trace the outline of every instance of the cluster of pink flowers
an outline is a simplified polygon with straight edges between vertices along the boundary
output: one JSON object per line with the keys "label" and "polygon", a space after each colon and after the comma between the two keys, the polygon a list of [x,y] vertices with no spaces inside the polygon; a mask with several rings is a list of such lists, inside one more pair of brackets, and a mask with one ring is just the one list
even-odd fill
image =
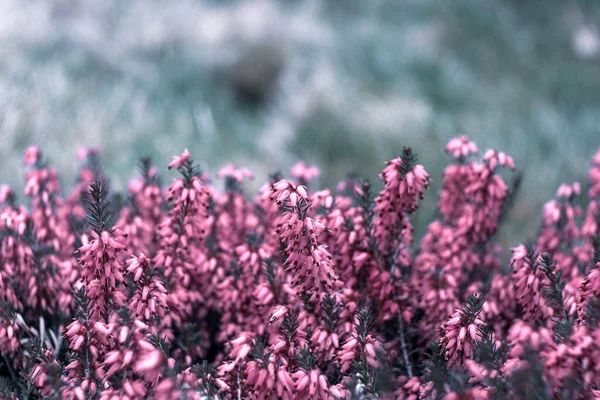
{"label": "cluster of pink flowers", "polygon": [[437,214],[420,240],[415,240],[412,219],[430,183],[430,176],[409,147],[384,167],[378,194],[368,180],[352,176],[333,189],[318,188],[319,169],[299,162],[287,177],[274,173],[253,198],[244,193],[245,182],[255,177],[248,169],[227,165],[216,174],[217,183],[196,165],[187,149],[168,164],[172,180],[168,187],[161,186],[160,169],[142,159],[140,175],[131,179],[126,197],[112,194],[101,168],[99,150],[91,149],[77,153],[82,164],[74,190],[63,193],[57,174],[37,147],[28,148],[23,159],[27,169],[23,204],[11,187],[0,187],[0,398],[129,399],[321,399],[374,398],[406,400],[600,398],[600,150],[594,155],[587,185],[576,183],[559,185],[556,197],[543,206],[538,237],[504,250],[495,240],[495,234],[508,215],[522,180],[511,156],[491,149],[479,154],[479,148],[465,136],[452,139],[445,148],[452,162],[443,172]]}

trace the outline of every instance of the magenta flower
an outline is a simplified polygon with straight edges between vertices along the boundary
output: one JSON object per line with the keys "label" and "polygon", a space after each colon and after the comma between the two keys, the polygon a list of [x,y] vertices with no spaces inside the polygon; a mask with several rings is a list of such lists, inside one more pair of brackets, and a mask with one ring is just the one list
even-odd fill
{"label": "magenta flower", "polygon": [[191,156],[190,152],[186,148],[183,153],[179,156],[174,156],[170,164],[169,162],[168,168],[170,169],[174,167],[178,169],[182,167],[186,161],[190,160]]}
{"label": "magenta flower", "polygon": [[297,179],[302,185],[306,185],[310,182],[320,177],[320,171],[316,166],[312,165],[308,166],[302,161],[295,164],[292,168],[290,172],[293,177]]}
{"label": "magenta flower", "polygon": [[479,295],[472,295],[467,298],[466,302],[461,309],[457,309],[441,327],[440,330],[442,334],[442,348],[449,365],[461,364],[472,357],[476,344],[479,340],[480,330],[485,323],[477,317],[481,311],[484,301]]}

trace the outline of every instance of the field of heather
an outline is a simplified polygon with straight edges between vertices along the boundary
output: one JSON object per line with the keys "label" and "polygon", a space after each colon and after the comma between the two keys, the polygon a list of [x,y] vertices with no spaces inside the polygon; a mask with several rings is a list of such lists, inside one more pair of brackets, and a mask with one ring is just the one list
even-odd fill
{"label": "field of heather", "polygon": [[243,192],[243,182],[254,177],[249,170],[228,165],[216,173],[223,190],[196,164],[187,148],[167,165],[176,173],[168,186],[161,185],[157,169],[146,158],[129,184],[126,199],[111,193],[96,150],[79,151],[78,184],[70,191],[61,191],[57,172],[36,146],[24,151],[26,201],[22,205],[9,185],[0,186],[0,351],[5,361],[0,368],[1,398],[112,399],[346,399],[532,399],[599,399],[600,393],[600,148],[591,161],[587,186],[563,184],[543,208],[539,234],[527,244],[515,243],[509,263],[502,260],[503,249],[494,236],[516,201],[522,182],[512,156],[492,149],[481,153],[476,144],[464,136],[451,139],[444,149],[453,161],[445,168],[435,214],[422,237],[416,237],[411,220],[430,184],[430,176],[412,149],[406,146],[398,157],[389,160],[379,176],[383,187],[377,192],[368,180],[357,176],[344,179],[333,189],[316,189],[320,169],[299,162],[286,174],[272,174],[254,196]]}

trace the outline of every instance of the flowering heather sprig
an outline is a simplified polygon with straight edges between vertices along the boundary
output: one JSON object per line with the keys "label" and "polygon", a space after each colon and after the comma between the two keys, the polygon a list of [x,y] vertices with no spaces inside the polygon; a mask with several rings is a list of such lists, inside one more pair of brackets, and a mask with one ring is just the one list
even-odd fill
{"label": "flowering heather sprig", "polygon": [[66,256],[71,255],[73,248],[74,239],[71,234],[68,223],[58,217],[57,210],[65,204],[60,195],[60,186],[58,180],[58,175],[55,169],[48,168],[42,158],[41,153],[37,147],[29,147],[25,153],[25,164],[31,167],[27,174],[24,193],[31,198],[32,205],[31,218],[36,227],[36,235],[38,240],[42,243],[53,246],[56,251]]}
{"label": "flowering heather sprig", "polygon": [[397,400],[418,400],[421,389],[421,377],[413,377],[411,378],[400,375],[397,381],[398,389],[394,393]]}
{"label": "flowering heather sprig", "polygon": [[479,339],[479,331],[484,324],[478,317],[485,301],[481,295],[471,294],[466,300],[461,309],[456,310],[450,317],[448,321],[442,325],[440,329],[442,333],[442,349],[449,366],[460,365],[467,359],[472,358],[473,352]]}
{"label": "flowering heather sprig", "polygon": [[313,348],[318,360],[323,363],[327,360],[333,359],[340,346],[340,334],[344,335],[343,328],[340,327],[342,321],[340,317],[341,309],[341,305],[336,298],[336,296],[327,294],[322,300],[320,310],[320,318],[321,322],[315,330],[310,338],[311,347]]}
{"label": "flowering heather sprig", "polygon": [[154,383],[167,365],[167,360],[164,355],[148,338],[149,326],[138,320],[129,318],[114,321],[106,326],[108,334],[114,338],[111,351],[105,354],[103,362],[104,377],[111,382],[112,388],[125,388],[127,382],[132,383],[132,386],[139,386],[138,382],[147,383]]}
{"label": "flowering heather sprig", "polygon": [[20,342],[20,335],[19,333],[21,329],[18,323],[19,318],[17,313],[11,309],[10,303],[3,302],[0,306],[0,354],[5,357],[9,356],[13,357],[21,350],[22,346]]}
{"label": "flowering heather sprig", "polygon": [[497,334],[503,336],[503,333],[507,331],[511,323],[516,319],[518,304],[512,282],[512,276],[509,274],[502,274],[498,273],[493,276],[490,285],[489,289],[486,294],[486,301],[483,306],[481,315],[481,319],[485,321],[488,326]]}
{"label": "flowering heather sprig", "polygon": [[306,332],[300,329],[300,324],[298,312],[293,311],[289,311],[285,308],[279,307],[275,309],[270,321],[275,321],[278,313],[280,315],[285,313],[279,328],[279,335],[272,347],[274,352],[281,355],[286,358],[287,362],[293,364],[295,363],[295,355],[302,346],[306,338]]}
{"label": "flowering heather sprig", "polygon": [[292,176],[297,179],[300,184],[307,187],[309,183],[314,180],[319,179],[320,175],[320,171],[316,166],[312,165],[307,165],[301,161],[294,165],[290,171]]}
{"label": "flowering heather sprig", "polygon": [[454,138],[449,141],[445,148],[446,152],[451,153],[454,158],[460,161],[464,161],[468,156],[472,154],[476,154],[479,152],[478,148],[475,143],[469,140],[468,137],[463,135],[459,137]]}
{"label": "flowering heather sprig", "polygon": [[358,380],[364,387],[365,392],[371,395],[375,395],[379,392],[378,381],[378,371],[382,366],[381,360],[383,357],[384,350],[382,345],[378,338],[372,334],[374,326],[371,310],[366,308],[357,311],[355,318],[355,325],[352,333],[342,345],[338,353],[337,358],[342,373],[351,370]]}
{"label": "flowering heather sprig", "polygon": [[410,261],[410,247],[412,243],[412,227],[407,216],[416,210],[419,200],[423,198],[423,191],[429,187],[430,178],[423,166],[417,163],[417,157],[411,148],[404,148],[401,156],[389,161],[380,176],[385,186],[378,197],[374,201],[375,205],[373,210],[378,216],[373,225],[374,230],[373,234],[377,242],[378,252],[382,258],[379,262],[387,262],[387,270],[391,269],[392,265],[408,265]]}
{"label": "flowering heather sprig", "polygon": [[100,151],[96,148],[84,148],[77,151],[77,160],[82,162],[77,178],[77,183],[67,198],[64,206],[60,212],[61,219],[66,220],[72,225],[76,225],[85,219],[87,214],[84,200],[87,196],[89,191],[90,185],[97,181],[105,184],[106,181],[102,174],[100,159]]}
{"label": "flowering heather sprig", "polygon": [[491,240],[514,197],[519,181],[517,177],[511,192],[499,173],[499,169],[506,166],[514,169],[514,162],[506,154],[488,150],[481,161],[468,161],[469,156],[477,152],[476,146],[465,137],[451,139],[446,150],[453,154],[458,162],[446,168],[442,182],[442,191],[440,195],[439,208],[443,219],[432,222],[420,244],[420,251],[414,262],[413,286],[417,288],[419,295],[419,308],[426,311],[424,316],[419,323],[424,342],[435,339],[434,331],[469,293],[484,289],[477,286],[492,279],[494,273],[500,273],[500,248]]}
{"label": "flowering heather sprig", "polygon": [[248,170],[244,168],[236,169],[231,165],[219,170],[218,177],[225,177],[225,189],[224,193],[219,193],[215,191],[211,191],[211,199],[214,203],[212,209],[214,216],[214,222],[211,233],[216,236],[217,240],[224,245],[230,243],[232,247],[243,243],[252,230],[255,230],[250,205],[247,203],[242,190],[242,185],[245,179],[253,179],[253,174]]}
{"label": "flowering heather sprig", "polygon": [[91,302],[91,320],[96,321],[103,320],[106,324],[109,320],[111,311],[125,304],[126,297],[123,291],[123,277],[124,269],[118,260],[119,253],[127,248],[123,243],[126,237],[124,233],[117,227],[110,228],[108,224],[111,216],[108,210],[107,191],[103,184],[96,182],[91,187],[89,194],[91,198],[88,202],[89,209],[88,222],[92,229],[89,239],[78,251],[80,255],[79,261],[82,267],[81,276],[86,288],[86,293]]}
{"label": "flowering heather sprig", "polygon": [[587,208],[585,220],[582,227],[582,234],[587,237],[600,237],[600,148],[593,157],[592,165],[589,171],[588,178],[589,189],[588,193],[588,197],[590,201]]}
{"label": "flowering heather sprig", "polygon": [[568,337],[562,338],[562,342],[557,344],[544,353],[544,375],[554,393],[560,393],[563,398],[583,398],[586,393],[592,393],[600,377],[598,359],[600,348],[597,341],[600,337],[597,331],[591,331],[585,326],[579,326],[572,331]]}
{"label": "flowering heather sprig", "polygon": [[152,263],[162,269],[166,280],[165,284],[169,292],[168,303],[172,310],[171,318],[175,319],[175,324],[180,324],[182,319],[193,314],[195,306],[204,300],[203,292],[208,282],[207,275],[211,271],[202,271],[198,265],[193,261],[198,255],[200,244],[205,235],[205,223],[208,194],[201,180],[199,167],[194,165],[187,148],[180,156],[175,156],[168,169],[176,167],[180,173],[181,177],[174,179],[169,188],[169,195],[167,199],[171,204],[167,216],[160,222],[159,229],[160,247]]}
{"label": "flowering heather sprig", "polygon": [[308,201],[308,196],[305,187],[300,185],[296,186],[284,180],[273,184],[271,198],[275,200],[275,204],[284,205],[285,210],[278,223],[276,231],[279,236],[280,242],[285,248],[287,271],[293,275],[292,286],[297,287],[299,292],[310,294],[312,300],[316,300],[316,294],[320,292],[330,292],[334,287],[337,277],[331,256],[325,245],[320,243],[319,238],[327,229],[320,221],[307,215],[309,209],[312,205]]}
{"label": "flowering heather sprig", "polygon": [[295,383],[296,395],[299,398],[312,398],[321,400],[325,400],[330,398],[329,384],[327,378],[318,368],[316,364],[316,361],[308,348],[304,347],[297,355],[297,362],[299,366],[298,370],[291,375]]}
{"label": "flowering heather sprig", "polygon": [[465,360],[465,367],[470,373],[472,377],[470,381],[480,384],[478,385],[491,389],[487,392],[492,394],[492,398],[499,399],[506,398],[509,393],[509,381],[503,370],[508,358],[509,347],[506,341],[498,341],[490,327],[484,324],[479,327],[479,337],[477,342],[473,359]]}
{"label": "flowering heather sprig", "polygon": [[404,148],[403,152],[398,158],[388,161],[387,166],[381,174],[381,178],[386,188],[381,194],[379,200],[376,200],[377,206],[376,211],[381,211],[385,210],[390,213],[390,206],[401,206],[393,208],[410,213],[418,207],[418,203],[423,197],[423,191],[429,187],[430,178],[423,166],[417,163],[417,157],[411,148]]}
{"label": "flowering heather sprig", "polygon": [[249,169],[245,168],[241,168],[239,169],[235,168],[233,164],[228,164],[220,170],[217,174],[218,178],[232,177],[236,182],[240,183],[247,179],[253,179],[254,175]]}
{"label": "flowering heather sprig", "polygon": [[546,301],[546,305],[553,310],[553,314],[552,319],[556,336],[554,340],[558,343],[568,340],[572,332],[574,324],[574,313],[576,304],[572,303],[572,307],[568,308],[563,294],[566,283],[562,278],[562,271],[557,269],[556,263],[549,255],[544,253],[539,258],[538,264],[541,270],[545,275],[548,283],[544,284],[542,291]]}
{"label": "flowering heather sprig", "polygon": [[162,219],[162,208],[164,201],[160,185],[157,168],[152,167],[148,158],[142,158],[140,162],[140,168],[141,176],[131,180],[128,187],[130,199],[129,204],[121,210],[121,214],[117,223],[128,236],[126,243],[127,247],[135,254],[145,253],[149,257],[153,257],[158,249],[158,227]]}
{"label": "flowering heather sprig", "polygon": [[424,371],[424,379],[421,384],[420,393],[420,398],[433,399],[441,399],[449,387],[448,383],[451,379],[449,367],[443,348],[442,340],[437,340],[430,343],[427,355],[429,361],[426,365]]}
{"label": "flowering heather sprig", "polygon": [[[25,194],[31,198],[32,210],[30,215],[23,207],[16,208],[10,205],[0,211],[0,238],[2,242],[2,251],[0,259],[4,266],[0,273],[0,288],[8,300],[17,308],[24,306],[33,309],[39,308],[51,314],[67,313],[70,305],[70,286],[77,276],[73,254],[73,238],[65,221],[58,218],[57,212],[62,203],[58,193],[60,189],[55,171],[47,168],[41,160],[41,154],[37,148],[32,147],[26,151],[25,160],[32,168],[27,175]],[[18,299],[11,286],[15,286],[20,295]],[[2,283],[10,281],[14,283],[6,288]]]}
{"label": "flowering heather sprig", "polygon": [[511,259],[511,264],[513,268],[513,272],[512,279],[517,302],[520,306],[526,320],[533,323],[545,321],[550,313],[545,303],[542,291],[544,279],[543,271],[538,268],[537,255],[533,254],[523,244],[512,249],[513,255]]}
{"label": "flowering heather sprig", "polygon": [[100,389],[101,380],[103,376],[103,370],[101,364],[101,353],[108,343],[106,335],[108,331],[105,324],[93,319],[90,301],[87,295],[85,287],[81,287],[75,294],[74,299],[75,305],[74,309],[75,315],[73,322],[66,327],[64,335],[69,345],[70,352],[69,356],[70,362],[66,367],[68,386],[68,392],[72,393],[72,398],[82,398],[86,392],[95,393]]}
{"label": "flowering heather sprig", "polygon": [[138,257],[132,257],[128,262],[127,272],[133,276],[135,290],[132,296],[128,299],[127,306],[132,318],[137,318],[149,325],[154,326],[158,326],[160,320],[164,317],[168,310],[167,299],[167,291],[164,286],[158,275],[158,271],[151,265],[151,261],[143,254]]}
{"label": "flowering heather sprig", "polygon": [[588,274],[583,280],[581,284],[581,293],[580,302],[578,306],[578,322],[587,324],[590,326],[595,327],[598,322],[598,317],[600,317],[600,240],[596,239],[594,242],[594,254],[593,265]]}
{"label": "flowering heather sprig", "polygon": [[571,247],[573,243],[580,235],[576,219],[583,215],[581,208],[574,203],[575,198],[582,192],[579,183],[575,183],[572,185],[561,185],[557,191],[556,200],[549,201],[544,206],[542,224],[542,230],[538,239],[537,248],[544,252],[553,253],[562,248],[563,249]]}

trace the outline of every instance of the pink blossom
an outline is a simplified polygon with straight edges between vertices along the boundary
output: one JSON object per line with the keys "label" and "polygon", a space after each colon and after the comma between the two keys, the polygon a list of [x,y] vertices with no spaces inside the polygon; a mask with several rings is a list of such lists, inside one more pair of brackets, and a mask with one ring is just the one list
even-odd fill
{"label": "pink blossom", "polygon": [[233,178],[238,182],[242,182],[245,179],[250,179],[255,178],[251,171],[245,168],[236,169],[232,164],[228,164],[228,165],[224,167],[218,172],[217,177],[221,178],[229,176]]}
{"label": "pink blossom", "polygon": [[291,175],[299,180],[302,184],[306,185],[306,184],[314,179],[318,179],[320,176],[320,171],[316,166],[312,165],[308,166],[303,161],[297,163],[292,167],[291,171]]}
{"label": "pink blossom", "polygon": [[182,167],[184,163],[190,159],[191,155],[187,148],[186,148],[180,156],[174,156],[170,164],[169,162],[168,168],[170,169],[174,167],[178,169]]}
{"label": "pink blossom", "polygon": [[478,149],[475,143],[469,140],[467,136],[462,136],[451,139],[446,146],[446,151],[452,154],[455,159],[465,158],[469,155],[478,153]]}
{"label": "pink blossom", "polygon": [[35,146],[31,146],[26,149],[24,156],[24,161],[26,165],[33,165],[38,161],[40,154],[40,149]]}

